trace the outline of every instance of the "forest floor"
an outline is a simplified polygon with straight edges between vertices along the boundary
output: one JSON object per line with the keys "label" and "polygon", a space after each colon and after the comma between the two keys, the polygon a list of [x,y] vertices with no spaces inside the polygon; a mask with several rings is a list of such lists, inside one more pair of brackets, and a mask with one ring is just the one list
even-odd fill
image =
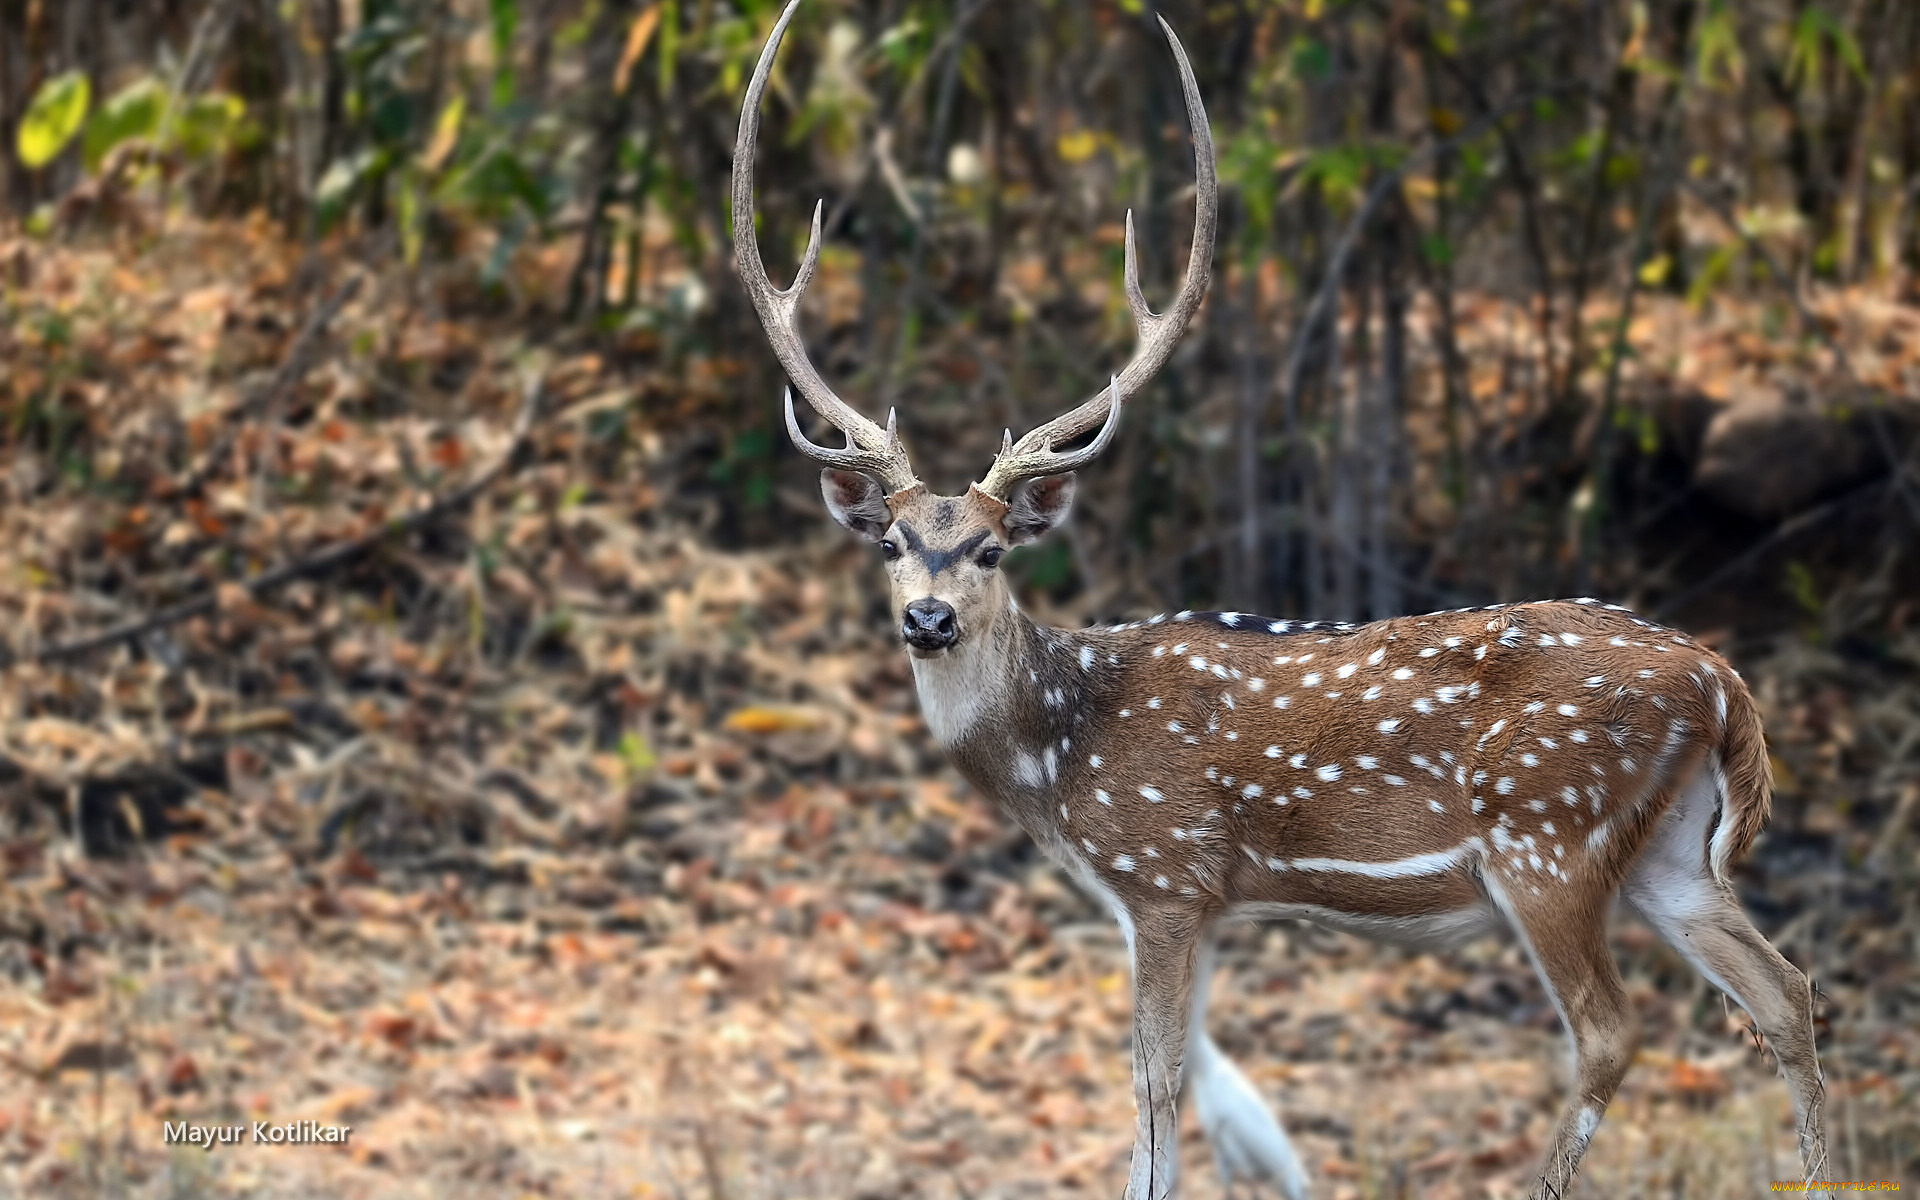
{"label": "forest floor", "polygon": [[[345,299],[332,330],[301,349],[303,316],[340,285],[296,286],[307,266],[260,228],[182,230],[135,253],[0,243],[15,319],[0,365],[20,417],[0,480],[0,921],[0,1194],[42,1197],[1037,1197],[1119,1193],[1131,1138],[1127,966],[1117,930],[938,758],[878,611],[879,570],[800,497],[788,546],[718,551],[661,483],[676,477],[671,416],[726,384],[724,360],[656,382],[614,353],[523,350],[498,326],[430,320],[384,279]],[[1214,986],[1215,1036],[1280,1112],[1328,1200],[1519,1196],[1563,1100],[1565,1048],[1553,1010],[1515,946],[1491,942],[1437,957],[1284,924],[1229,935]],[[1920,1183],[1920,915],[1911,825],[1920,806],[1920,636],[1909,630],[1865,651],[1787,632],[1728,646],[1764,704],[1780,782],[1776,822],[1738,878],[1761,927],[1819,982],[1833,1149],[1848,1178]],[[1743,1198],[1797,1173],[1788,1096],[1743,1016],[1624,915],[1613,934],[1646,1041],[1587,1158],[1578,1195]],[[166,1146],[163,1122],[350,1124],[347,1145]],[[65,655],[58,643],[202,595],[205,608],[101,648]],[[1208,1152],[1188,1115],[1185,1195],[1221,1195]],[[496,464],[493,484],[404,536],[379,538]],[[546,380],[525,446],[510,433],[533,370]],[[313,568],[270,592],[233,581],[290,561]],[[339,565],[310,557],[359,536],[369,552]]]}

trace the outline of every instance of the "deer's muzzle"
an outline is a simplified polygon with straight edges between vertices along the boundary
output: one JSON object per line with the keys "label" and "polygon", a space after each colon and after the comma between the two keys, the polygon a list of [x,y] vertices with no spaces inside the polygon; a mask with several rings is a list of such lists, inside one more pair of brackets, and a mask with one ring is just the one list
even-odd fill
{"label": "deer's muzzle", "polygon": [[932,652],[947,649],[958,639],[956,612],[950,604],[933,598],[923,598],[911,602],[906,607],[902,623],[902,634],[908,645],[918,650]]}

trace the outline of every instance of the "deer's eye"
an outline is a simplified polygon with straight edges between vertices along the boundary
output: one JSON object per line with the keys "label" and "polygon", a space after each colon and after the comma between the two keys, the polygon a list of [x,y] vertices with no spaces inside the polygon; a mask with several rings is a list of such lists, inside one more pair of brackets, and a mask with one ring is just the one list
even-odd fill
{"label": "deer's eye", "polygon": [[880,546],[883,556],[887,561],[893,561],[899,557],[899,548],[892,539],[881,540]]}
{"label": "deer's eye", "polygon": [[998,565],[1003,553],[1003,549],[997,546],[992,546],[983,551],[977,560],[982,568],[992,570]]}

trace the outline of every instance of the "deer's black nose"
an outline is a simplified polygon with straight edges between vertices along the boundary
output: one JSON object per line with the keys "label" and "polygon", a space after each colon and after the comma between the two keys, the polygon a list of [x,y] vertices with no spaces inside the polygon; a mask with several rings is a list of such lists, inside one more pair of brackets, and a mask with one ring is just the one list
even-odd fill
{"label": "deer's black nose", "polygon": [[908,603],[902,625],[903,638],[913,647],[924,650],[939,650],[951,646],[958,637],[955,611],[950,604],[936,599],[924,598]]}

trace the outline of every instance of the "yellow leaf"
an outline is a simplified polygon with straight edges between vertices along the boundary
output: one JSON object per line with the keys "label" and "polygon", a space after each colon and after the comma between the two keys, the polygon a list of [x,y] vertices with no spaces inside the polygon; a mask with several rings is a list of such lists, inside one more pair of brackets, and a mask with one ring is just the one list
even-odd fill
{"label": "yellow leaf", "polygon": [[80,130],[90,105],[91,89],[89,78],[79,71],[69,71],[45,80],[35,93],[19,122],[16,139],[19,160],[27,169],[36,170],[54,160]]}
{"label": "yellow leaf", "polygon": [[466,102],[464,94],[456,94],[443,109],[436,121],[432,137],[420,157],[420,165],[428,172],[438,171],[454,148],[463,119]]}
{"label": "yellow leaf", "polygon": [[1673,263],[1671,255],[1663,253],[1645,263],[1638,272],[1639,281],[1643,286],[1654,288],[1662,285],[1670,273]]}
{"label": "yellow leaf", "polygon": [[798,730],[811,730],[820,728],[827,724],[826,715],[815,709],[791,706],[752,706],[735,711],[725,721],[724,728],[733,731],[756,733],[771,733]]}
{"label": "yellow leaf", "polygon": [[1093,132],[1083,130],[1061,135],[1057,142],[1057,150],[1062,159],[1069,163],[1077,163],[1085,161],[1096,152],[1098,144],[1097,136]]}
{"label": "yellow leaf", "polygon": [[658,26],[662,15],[662,6],[655,3],[637,15],[634,19],[613,80],[613,89],[616,95],[624,95],[628,87],[633,69],[641,57]]}

